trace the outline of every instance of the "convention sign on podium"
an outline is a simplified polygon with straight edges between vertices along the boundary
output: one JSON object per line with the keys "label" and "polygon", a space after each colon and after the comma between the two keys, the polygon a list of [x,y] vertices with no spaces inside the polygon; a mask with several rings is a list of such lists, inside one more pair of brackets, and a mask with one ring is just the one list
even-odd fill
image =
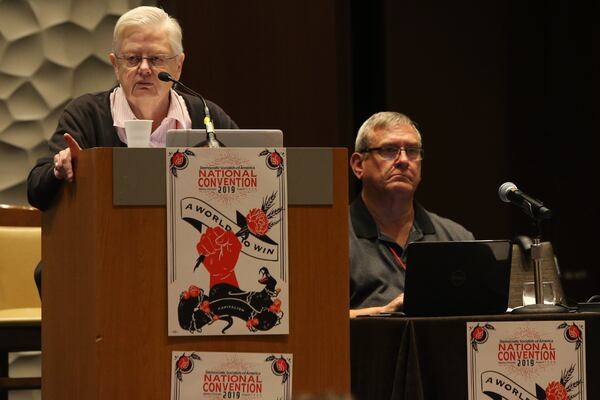
{"label": "convention sign on podium", "polygon": [[[181,374],[186,372],[192,363],[201,364],[196,357],[207,360],[226,354],[240,355],[247,360],[257,354],[270,356],[264,362],[284,379],[289,375],[293,378],[292,395],[329,392],[350,393],[348,294],[348,240],[347,150],[342,148],[285,148],[287,168],[287,283],[286,303],[287,332],[272,334],[234,334],[170,336],[168,329],[167,210],[166,206],[165,149],[96,148],[82,151],[77,162],[74,184],[64,184],[53,206],[42,217],[42,257],[44,264],[42,341],[42,395],[44,399],[91,399],[170,398],[174,356]],[[244,221],[232,218],[240,229]],[[257,378],[251,384],[263,383]]]}
{"label": "convention sign on podium", "polygon": [[279,148],[168,148],[166,157],[167,179],[167,230],[168,326],[170,336],[289,334],[289,302],[287,173],[286,149]]}

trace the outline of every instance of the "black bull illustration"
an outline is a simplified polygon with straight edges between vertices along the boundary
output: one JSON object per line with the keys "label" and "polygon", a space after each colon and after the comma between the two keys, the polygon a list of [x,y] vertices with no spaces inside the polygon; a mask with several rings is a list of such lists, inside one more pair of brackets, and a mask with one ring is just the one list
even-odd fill
{"label": "black bull illustration", "polygon": [[233,325],[233,316],[246,322],[247,328],[251,331],[268,331],[279,323],[284,314],[279,310],[281,302],[276,298],[279,292],[276,288],[277,281],[270,274],[266,267],[262,267],[259,271],[260,276],[259,283],[265,285],[262,291],[244,291],[233,285],[223,283],[212,286],[208,295],[201,289],[192,295],[181,293],[178,308],[178,320],[181,328],[194,332],[200,332],[205,325],[218,321],[224,321],[228,324],[221,330],[223,334]]}

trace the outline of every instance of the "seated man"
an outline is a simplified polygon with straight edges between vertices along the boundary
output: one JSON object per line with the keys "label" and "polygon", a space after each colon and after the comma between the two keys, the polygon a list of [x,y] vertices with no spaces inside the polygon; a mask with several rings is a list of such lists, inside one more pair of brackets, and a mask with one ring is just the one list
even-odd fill
{"label": "seated man", "polygon": [[361,193],[350,205],[349,241],[350,257],[350,316],[401,311],[403,306],[403,293],[406,265],[404,250],[408,243],[416,241],[440,241],[473,240],[474,236],[459,224],[428,211],[415,201],[414,196],[421,179],[421,164],[423,156],[422,138],[414,123],[405,115],[393,112],[380,112],[370,117],[359,129],[350,163],[355,176],[363,183]]}
{"label": "seated man", "polygon": [[[103,147],[126,147],[127,143],[124,127],[124,120],[141,119],[153,120],[150,146],[165,147],[167,130],[177,128],[204,128],[204,106],[200,98],[173,90],[170,82],[159,81],[158,74],[164,70],[176,79],[180,77],[185,56],[183,52],[181,26],[160,8],[143,6],[133,9],[122,15],[117,22],[114,30],[112,51],[108,56],[113,66],[119,85],[107,91],[82,95],[68,104],[59,119],[58,126],[49,143],[52,156],[39,159],[28,177],[28,201],[42,211],[49,207],[60,187],[62,181],[72,182],[73,178],[73,162],[82,148]],[[237,125],[219,106],[207,100],[208,107],[216,129],[236,129]],[[35,275],[39,290],[41,286],[41,270],[39,265]]]}

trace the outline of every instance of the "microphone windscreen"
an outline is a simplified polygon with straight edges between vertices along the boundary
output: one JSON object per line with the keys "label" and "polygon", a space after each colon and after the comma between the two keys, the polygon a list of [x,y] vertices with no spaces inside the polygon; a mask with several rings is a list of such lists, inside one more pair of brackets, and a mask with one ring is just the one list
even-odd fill
{"label": "microphone windscreen", "polygon": [[158,78],[162,81],[168,82],[172,80],[172,78],[170,74],[167,72],[163,71],[158,74]]}
{"label": "microphone windscreen", "polygon": [[498,192],[500,199],[504,202],[505,202],[509,203],[510,201],[507,196],[510,191],[518,190],[515,184],[511,182],[505,182],[499,187]]}

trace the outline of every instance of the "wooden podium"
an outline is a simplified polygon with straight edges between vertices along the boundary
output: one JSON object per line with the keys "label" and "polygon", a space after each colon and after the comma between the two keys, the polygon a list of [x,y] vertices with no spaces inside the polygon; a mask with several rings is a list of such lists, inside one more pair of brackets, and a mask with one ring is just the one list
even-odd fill
{"label": "wooden podium", "polygon": [[[350,394],[348,295],[348,238],[347,151],[342,148],[318,150],[329,154],[331,165],[316,166],[332,172],[332,200],[330,205],[296,204],[290,193],[288,220],[290,291],[290,335],[171,337],[167,336],[167,292],[166,207],[162,205],[145,205],[115,206],[113,202],[113,158],[117,152],[129,151],[138,155],[150,152],[161,153],[164,166],[164,149],[121,149],[99,148],[82,151],[76,167],[75,184],[65,184],[53,207],[42,215],[42,258],[44,262],[42,337],[42,395],[45,400],[169,399],[171,383],[171,351],[293,353],[292,380],[293,395],[328,392]],[[288,187],[300,185],[310,189],[312,176],[304,171],[315,149],[288,149]],[[164,187],[163,176],[155,177],[158,186]]]}

